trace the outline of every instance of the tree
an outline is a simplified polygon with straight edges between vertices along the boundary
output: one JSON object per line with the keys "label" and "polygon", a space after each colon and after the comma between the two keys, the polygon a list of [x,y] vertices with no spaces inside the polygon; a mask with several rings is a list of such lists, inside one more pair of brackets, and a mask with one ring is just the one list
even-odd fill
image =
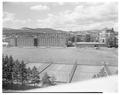
{"label": "tree", "polygon": [[85,38],[85,42],[90,42],[91,39],[90,34],[86,34]]}
{"label": "tree", "polygon": [[48,72],[45,72],[42,78],[42,86],[49,86],[57,84],[55,82],[56,78],[54,76],[50,76],[46,73]]}
{"label": "tree", "polygon": [[27,81],[28,83],[32,81],[32,71],[30,67],[28,68],[27,69]]}
{"label": "tree", "polygon": [[17,60],[16,59],[13,69],[14,73],[13,71],[13,77],[16,82],[17,80],[17,84],[18,83],[20,75],[20,62]]}
{"label": "tree", "polygon": [[24,62],[25,61],[22,61],[19,68],[20,68],[20,78],[22,85],[24,84],[27,79],[27,71],[26,66]]}
{"label": "tree", "polygon": [[2,59],[2,71],[3,75],[2,73],[3,82],[7,82],[7,76],[8,72],[7,74],[7,68],[8,56],[4,56],[3,54]]}
{"label": "tree", "polygon": [[36,67],[35,67],[31,70],[30,68],[26,68],[26,63],[25,65],[24,61],[19,62],[19,60],[15,60],[15,62],[12,56],[6,56],[8,55],[4,56],[3,54],[2,59],[2,67],[3,73],[2,71],[3,84],[3,88],[5,89],[9,87],[12,88],[14,86],[15,82],[19,83],[20,81],[22,85],[26,83],[25,82],[31,81],[31,79],[34,83],[35,86],[35,83],[39,83],[40,81],[39,82],[40,77],[39,76],[39,72],[38,72]]}
{"label": "tree", "polygon": [[117,47],[117,38],[115,37],[110,37],[107,39],[107,43],[106,43],[108,47]]}
{"label": "tree", "polygon": [[73,37],[75,36],[71,37],[71,41],[74,42],[75,42],[75,37]]}
{"label": "tree", "polygon": [[81,42],[82,41],[81,36],[76,36],[76,40],[77,42]]}
{"label": "tree", "polygon": [[93,76],[92,78],[97,78],[96,74],[94,75]]}
{"label": "tree", "polygon": [[67,44],[68,47],[72,46],[72,42],[70,41],[68,41]]}
{"label": "tree", "polygon": [[8,61],[9,59],[7,55],[5,56],[3,55],[2,63],[3,61],[2,65],[3,64],[2,70],[3,68],[2,72],[3,72],[2,76],[3,78],[3,82],[7,82],[9,80],[7,79],[8,73]]}
{"label": "tree", "polygon": [[117,48],[118,48],[118,40],[115,36],[114,38],[114,47]]}
{"label": "tree", "polygon": [[51,84],[50,80],[50,76],[46,73],[48,72],[45,72],[42,78],[42,86],[49,86]]}
{"label": "tree", "polygon": [[39,83],[40,77],[39,76],[39,72],[38,72],[36,67],[34,66],[32,70],[32,83],[34,83],[34,87],[36,83]]}
{"label": "tree", "polygon": [[55,80],[56,80],[55,76],[52,76],[50,77],[51,85],[56,85]]}
{"label": "tree", "polygon": [[8,72],[7,77],[8,81],[12,84],[13,84],[13,71],[14,73],[13,69],[14,65],[13,57],[11,55],[8,59],[7,68],[7,74]]}

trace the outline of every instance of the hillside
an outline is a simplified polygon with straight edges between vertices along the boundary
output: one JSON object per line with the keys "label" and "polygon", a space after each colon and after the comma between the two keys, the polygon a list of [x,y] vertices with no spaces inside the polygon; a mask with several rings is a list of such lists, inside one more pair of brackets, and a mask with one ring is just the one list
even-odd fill
{"label": "hillside", "polygon": [[11,34],[16,33],[14,34],[19,33],[68,33],[65,31],[52,29],[50,28],[34,28],[36,29],[24,27],[20,29],[4,28],[3,29],[3,34]]}
{"label": "hillside", "polygon": [[[30,33],[28,34],[39,33],[64,33],[77,34],[88,34],[86,33],[91,34],[99,34],[102,30],[106,30],[108,28],[106,28],[99,30],[93,30],[79,31],[69,31],[57,30],[50,28],[30,28],[24,27],[20,29],[16,29],[8,28],[4,27],[3,30],[3,34],[8,34],[6,35],[13,34],[17,34],[15,33],[23,34]],[[119,32],[115,31],[116,35],[118,35],[118,33]]]}

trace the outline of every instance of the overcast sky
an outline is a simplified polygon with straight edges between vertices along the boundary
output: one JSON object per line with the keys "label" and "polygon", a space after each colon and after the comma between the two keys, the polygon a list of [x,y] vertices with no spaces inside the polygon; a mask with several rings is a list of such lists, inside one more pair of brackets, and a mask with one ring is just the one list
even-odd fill
{"label": "overcast sky", "polygon": [[115,28],[115,30],[117,30],[118,16],[118,5],[116,2],[106,3],[100,3],[78,2],[68,2],[64,3],[52,2],[48,3],[50,2],[43,3],[45,2],[38,3],[37,1],[36,3],[32,2],[4,2],[3,5],[3,25],[4,27],[15,28],[27,27],[32,28],[51,28],[64,30],[73,31],[79,30],[83,30],[100,29],[108,27],[109,28]]}

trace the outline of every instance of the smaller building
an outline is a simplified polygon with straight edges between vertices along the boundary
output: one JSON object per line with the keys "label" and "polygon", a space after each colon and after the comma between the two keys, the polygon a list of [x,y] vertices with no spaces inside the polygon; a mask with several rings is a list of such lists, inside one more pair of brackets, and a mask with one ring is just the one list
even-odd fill
{"label": "smaller building", "polygon": [[4,42],[2,43],[3,47],[8,47],[8,42]]}
{"label": "smaller building", "polygon": [[76,42],[76,47],[80,48],[85,47],[105,47],[105,44],[104,43],[94,42]]}
{"label": "smaller building", "polygon": [[99,34],[99,42],[101,43],[105,43],[106,45],[109,39],[113,40],[115,36],[115,32],[112,27],[112,29],[108,29],[106,28],[102,30]]}

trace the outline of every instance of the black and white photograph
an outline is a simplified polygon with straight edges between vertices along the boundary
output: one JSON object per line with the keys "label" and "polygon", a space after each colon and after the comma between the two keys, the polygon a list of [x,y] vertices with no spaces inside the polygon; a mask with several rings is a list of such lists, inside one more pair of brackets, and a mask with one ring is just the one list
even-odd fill
{"label": "black and white photograph", "polygon": [[52,2],[47,1],[35,2],[33,1],[29,2],[26,0],[26,2],[18,1],[20,2],[2,1],[2,14],[3,12],[2,21],[2,54],[1,52],[2,60],[2,93],[105,93],[103,92],[112,93],[118,93],[118,49],[119,45],[118,36],[118,3],[120,2],[115,1],[107,2],[101,1],[103,2],[91,2],[83,1],[75,2],[75,0],[71,2],[60,2],[56,1]]}

